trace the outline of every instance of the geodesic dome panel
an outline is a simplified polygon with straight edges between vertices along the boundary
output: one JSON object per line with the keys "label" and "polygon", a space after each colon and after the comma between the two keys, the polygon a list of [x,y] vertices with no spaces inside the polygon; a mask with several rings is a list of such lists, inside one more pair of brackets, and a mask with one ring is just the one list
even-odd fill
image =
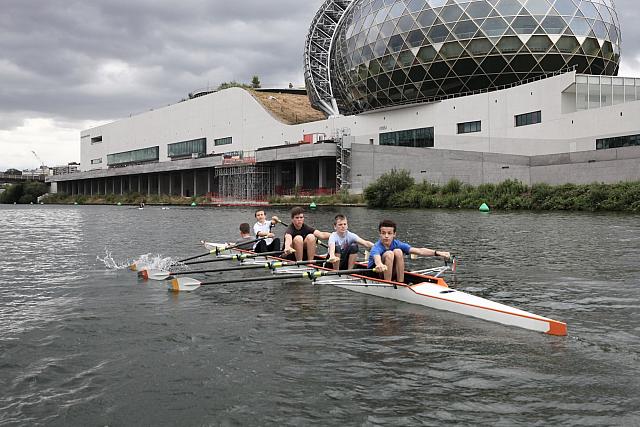
{"label": "geodesic dome panel", "polygon": [[615,8],[612,0],[355,0],[334,36],[332,79],[334,94],[342,111],[351,114],[373,109],[468,92],[491,89],[572,67],[579,73],[602,75],[617,75],[620,57],[620,30]]}

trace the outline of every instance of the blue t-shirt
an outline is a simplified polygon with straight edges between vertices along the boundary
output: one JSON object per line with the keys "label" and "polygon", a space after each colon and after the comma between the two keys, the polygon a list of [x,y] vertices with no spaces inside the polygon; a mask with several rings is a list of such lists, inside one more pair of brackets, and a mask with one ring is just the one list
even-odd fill
{"label": "blue t-shirt", "polygon": [[381,256],[387,251],[392,251],[396,249],[401,249],[404,254],[408,254],[411,249],[410,245],[406,243],[396,239],[394,239],[388,249],[382,244],[381,240],[378,240],[371,250],[368,261],[368,268],[372,268],[375,266],[374,257],[376,254]]}

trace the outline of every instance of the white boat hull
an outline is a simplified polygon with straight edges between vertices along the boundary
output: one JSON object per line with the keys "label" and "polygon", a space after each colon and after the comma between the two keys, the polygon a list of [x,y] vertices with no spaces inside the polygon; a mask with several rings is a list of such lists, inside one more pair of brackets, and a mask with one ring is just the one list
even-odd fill
{"label": "white boat hull", "polygon": [[545,333],[552,335],[565,336],[567,332],[567,327],[565,323],[541,316],[503,304],[449,288],[441,277],[421,276],[428,280],[432,280],[437,283],[424,282],[410,285],[388,282],[357,276],[349,276],[339,277],[329,276],[316,279],[317,284],[328,284],[341,288],[369,295],[396,300],[460,314],[485,320]]}

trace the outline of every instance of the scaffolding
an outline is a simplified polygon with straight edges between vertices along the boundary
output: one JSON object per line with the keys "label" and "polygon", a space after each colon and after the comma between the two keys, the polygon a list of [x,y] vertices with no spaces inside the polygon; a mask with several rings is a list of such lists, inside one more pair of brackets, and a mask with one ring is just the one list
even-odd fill
{"label": "scaffolding", "polygon": [[267,166],[258,166],[254,164],[239,164],[233,165],[224,165],[215,169],[215,173],[218,183],[218,197],[228,200],[261,201],[275,194],[275,187],[276,177],[275,168]]}
{"label": "scaffolding", "polygon": [[351,189],[351,168],[352,142],[353,138],[350,134],[350,129],[344,127],[343,129],[337,130],[334,136],[334,140],[336,143],[336,189],[339,191]]}

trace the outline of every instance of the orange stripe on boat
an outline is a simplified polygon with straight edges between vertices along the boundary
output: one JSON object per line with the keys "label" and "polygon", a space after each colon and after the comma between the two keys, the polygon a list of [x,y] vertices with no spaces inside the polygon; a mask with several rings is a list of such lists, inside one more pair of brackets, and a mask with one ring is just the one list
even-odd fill
{"label": "orange stripe on boat", "polygon": [[171,280],[171,290],[173,290],[175,292],[179,292],[179,285],[178,280],[174,278],[174,279]]}

